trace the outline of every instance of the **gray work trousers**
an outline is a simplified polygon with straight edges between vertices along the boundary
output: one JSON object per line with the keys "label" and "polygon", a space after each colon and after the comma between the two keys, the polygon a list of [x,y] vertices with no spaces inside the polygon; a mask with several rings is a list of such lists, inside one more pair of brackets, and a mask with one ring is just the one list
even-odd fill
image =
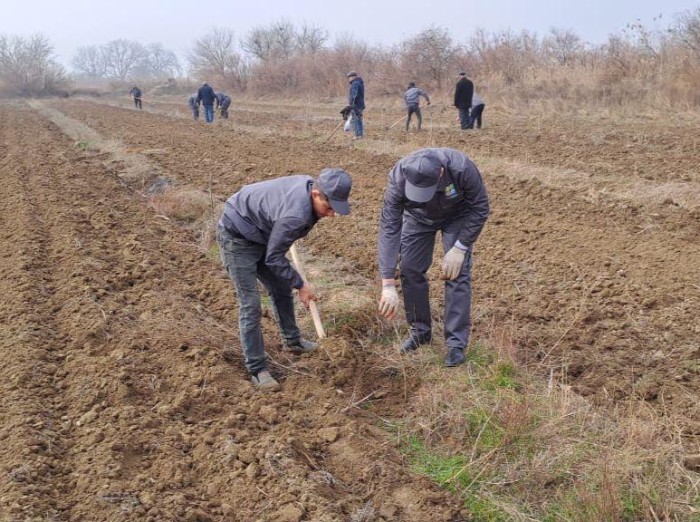
{"label": "gray work trousers", "polygon": [[295,344],[300,338],[300,332],[296,323],[293,296],[290,284],[273,273],[265,263],[266,245],[250,242],[244,238],[233,235],[225,229],[218,228],[217,237],[222,261],[236,289],[239,307],[239,324],[241,341],[246,367],[251,374],[255,374],[266,369],[266,358],[261,327],[262,310],[260,293],[257,281],[261,281],[271,298],[275,317],[280,328],[281,334],[287,344]]}
{"label": "gray work trousers", "polygon": [[[428,225],[418,222],[409,214],[404,214],[401,239],[401,258],[400,269],[406,315],[413,337],[424,339],[432,335],[432,326],[429,296],[429,284],[426,274],[432,262],[437,230],[441,231],[443,251],[447,252],[456,242],[467,218],[459,217],[448,223],[440,225]],[[455,280],[445,281],[445,311],[444,326],[445,340],[447,348],[455,348],[466,349],[469,341],[471,322],[470,310],[471,306],[471,281],[472,251],[471,247],[466,251],[465,260],[458,276]]]}

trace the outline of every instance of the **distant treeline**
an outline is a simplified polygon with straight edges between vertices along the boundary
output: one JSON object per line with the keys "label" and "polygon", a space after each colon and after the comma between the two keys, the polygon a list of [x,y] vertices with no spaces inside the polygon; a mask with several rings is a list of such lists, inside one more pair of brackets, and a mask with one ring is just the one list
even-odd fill
{"label": "distant treeline", "polygon": [[[520,105],[537,100],[563,100],[586,104],[621,104],[631,101],[662,104],[700,105],[700,7],[676,15],[664,29],[650,29],[636,21],[621,32],[610,36],[604,44],[590,45],[572,30],[552,29],[542,36],[526,31],[490,32],[480,29],[458,41],[444,28],[433,26],[392,46],[371,46],[351,36],[330,37],[325,28],[309,25],[297,26],[285,20],[253,28],[240,39],[228,28],[216,28],[192,43],[183,68],[174,52],[157,43],[147,45],[124,39],[79,48],[72,60],[72,77],[55,61],[50,43],[41,35],[25,38],[0,36],[0,90],[11,95],[36,95],[54,93],[68,88],[70,82],[109,82],[119,85],[129,82],[156,82],[184,75],[199,81],[206,80],[221,89],[258,96],[279,95],[320,99],[341,97],[346,91],[345,72],[355,69],[365,80],[369,96],[399,94],[410,80],[433,92],[451,91],[457,71],[466,71],[480,91],[498,95]],[[661,26],[660,17],[652,22]]]}

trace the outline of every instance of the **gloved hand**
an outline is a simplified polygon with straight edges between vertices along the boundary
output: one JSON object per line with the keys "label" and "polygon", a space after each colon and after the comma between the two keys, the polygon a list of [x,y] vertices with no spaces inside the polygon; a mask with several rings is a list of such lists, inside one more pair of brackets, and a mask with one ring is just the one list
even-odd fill
{"label": "gloved hand", "polygon": [[466,251],[461,249],[454,245],[446,254],[443,259],[441,266],[442,278],[446,280],[452,280],[456,279],[460,272],[465,259]]}
{"label": "gloved hand", "polygon": [[431,105],[431,102],[429,101],[427,101],[427,105]]}
{"label": "gloved hand", "polygon": [[379,304],[379,311],[381,315],[391,320],[396,314],[398,306],[399,298],[395,285],[391,284],[385,284],[382,289],[381,298]]}

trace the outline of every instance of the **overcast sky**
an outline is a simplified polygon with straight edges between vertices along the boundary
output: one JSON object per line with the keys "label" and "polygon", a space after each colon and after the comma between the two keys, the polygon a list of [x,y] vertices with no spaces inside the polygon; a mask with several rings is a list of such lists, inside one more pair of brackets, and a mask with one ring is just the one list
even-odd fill
{"label": "overcast sky", "polygon": [[323,27],[333,36],[349,34],[370,44],[394,44],[433,25],[447,28],[458,42],[463,41],[478,27],[491,31],[526,29],[542,35],[551,28],[572,29],[588,42],[601,43],[611,34],[620,32],[629,23],[639,20],[648,27],[665,28],[671,23],[675,14],[700,6],[700,0],[485,0],[479,2],[471,0],[247,0],[237,2],[230,0],[187,1],[181,0],[123,0],[119,1],[85,0],[0,0],[0,34],[19,35],[42,33],[50,38],[61,62],[68,64],[78,46],[104,43],[117,38],[133,39],[145,44],[159,42],[183,57],[193,41],[215,26],[232,28],[238,37],[243,36],[250,28],[283,19],[298,25],[306,23]]}

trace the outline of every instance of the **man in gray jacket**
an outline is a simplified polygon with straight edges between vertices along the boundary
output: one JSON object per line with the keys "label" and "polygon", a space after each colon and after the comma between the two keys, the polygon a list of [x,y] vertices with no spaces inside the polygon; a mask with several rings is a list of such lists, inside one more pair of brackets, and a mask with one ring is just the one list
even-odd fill
{"label": "man in gray jacket", "polygon": [[395,274],[400,251],[400,271],[406,316],[410,327],[410,334],[400,347],[401,353],[406,354],[431,341],[432,331],[427,271],[431,265],[437,231],[441,232],[442,245],[445,253],[441,266],[442,277],[445,281],[445,340],[448,352],[444,364],[449,367],[458,366],[465,361],[464,350],[468,347],[471,322],[470,316],[471,298],[471,258],[472,248],[488,218],[489,204],[487,193],[479,170],[467,156],[457,150],[445,148],[420,149],[401,159],[390,172],[380,220],[379,251],[379,263],[382,280],[382,292],[379,308],[381,314],[388,318],[393,318],[398,308],[398,295],[395,284]]}
{"label": "man in gray jacket", "polygon": [[417,119],[417,130],[421,131],[422,121],[422,116],[420,108],[420,96],[424,97],[428,105],[431,103],[428,94],[424,91],[416,87],[415,82],[409,82],[407,90],[404,94],[404,98],[408,113],[405,128],[408,132],[412,116],[415,112]]}
{"label": "man in gray jacket", "polygon": [[307,235],[320,218],[347,215],[350,211],[348,200],[351,187],[351,177],[342,169],[324,169],[316,180],[307,175],[294,175],[247,185],[228,199],[218,225],[217,238],[223,263],[235,287],[238,299],[240,336],[246,366],[256,387],[268,390],[277,390],[281,386],[268,372],[261,327],[261,301],[257,280],[261,281],[271,298],[284,342],[283,349],[295,353],[303,353],[315,349],[315,344],[302,338],[295,317],[292,290],[297,288],[299,298],[306,307],[316,297],[312,289],[289,263],[286,254],[294,241]]}

